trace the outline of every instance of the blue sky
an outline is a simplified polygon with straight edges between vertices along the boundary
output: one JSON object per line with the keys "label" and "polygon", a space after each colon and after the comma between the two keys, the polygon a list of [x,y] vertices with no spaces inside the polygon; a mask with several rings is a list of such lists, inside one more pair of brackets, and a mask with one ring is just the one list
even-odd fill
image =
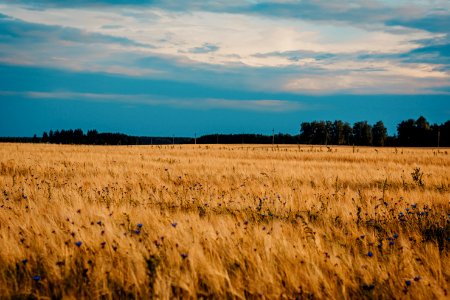
{"label": "blue sky", "polygon": [[0,103],[3,113],[0,119],[0,136],[28,136],[52,129],[77,128],[119,132],[136,135],[189,136],[213,133],[271,133],[273,127],[277,132],[298,133],[300,122],[324,119],[340,119],[351,122],[366,120],[372,123],[383,119],[391,135],[395,132],[395,126],[402,120],[423,115],[430,121],[440,123],[450,119],[450,2],[413,0],[407,1],[270,0],[224,1],[203,0],[185,1],[123,1],[104,0],[100,1],[75,0],[69,1],[0,1]]}

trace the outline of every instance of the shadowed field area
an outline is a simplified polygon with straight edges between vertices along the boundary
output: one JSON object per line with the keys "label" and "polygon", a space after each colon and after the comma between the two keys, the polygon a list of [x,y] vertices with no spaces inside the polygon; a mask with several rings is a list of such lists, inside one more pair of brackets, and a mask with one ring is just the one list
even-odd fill
{"label": "shadowed field area", "polygon": [[305,299],[328,298],[413,298],[444,299],[450,292],[450,149],[438,149],[294,146],[212,145],[160,146],[78,146],[18,144],[0,144],[0,298],[21,297],[134,298],[208,297],[221,298],[296,298]]}

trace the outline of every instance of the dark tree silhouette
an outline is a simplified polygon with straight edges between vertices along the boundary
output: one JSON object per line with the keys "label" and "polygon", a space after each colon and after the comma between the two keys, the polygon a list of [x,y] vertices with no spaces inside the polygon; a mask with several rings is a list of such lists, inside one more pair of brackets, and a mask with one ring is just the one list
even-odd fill
{"label": "dark tree silhouette", "polygon": [[439,131],[438,131],[436,139],[439,140],[439,145],[445,147],[450,147],[450,120],[439,126]]}
{"label": "dark tree silhouette", "polygon": [[359,121],[361,122],[356,122],[353,127],[353,132],[354,144],[356,145],[360,145],[367,146],[372,145],[372,128],[368,123],[367,121]]}
{"label": "dark tree silhouette", "polygon": [[[389,136],[383,122],[379,121],[372,126],[366,121],[355,122],[352,126],[348,123],[341,120],[325,121],[302,122],[300,126],[300,135],[292,135],[279,133],[273,136],[276,144],[295,144],[299,143],[306,144],[331,145],[356,145],[393,146],[450,147],[450,120],[442,124],[431,124],[421,115],[417,120],[412,119],[404,120],[397,125],[397,135]],[[172,144],[193,144],[196,139],[187,137],[142,137],[130,136],[119,133],[99,133],[96,129],[88,130],[86,135],[82,129],[68,130],[63,129],[54,131],[43,132],[42,139],[36,136],[30,137],[0,137],[0,142],[23,142],[28,143],[37,142],[61,144],[90,144],[103,145]],[[242,143],[259,144],[272,144],[272,135],[250,134],[211,134],[196,138],[198,144],[238,144]]]}
{"label": "dark tree silhouette", "polygon": [[415,130],[415,121],[412,119],[408,119],[398,124],[397,128],[399,145],[409,146],[413,146],[414,142]]}
{"label": "dark tree silhouette", "polygon": [[387,138],[387,130],[385,127],[383,122],[382,121],[379,121],[373,126],[372,130],[373,144],[375,146],[384,146]]}
{"label": "dark tree silhouette", "polygon": [[44,132],[42,138],[42,142],[46,143],[49,142],[49,137],[47,133],[48,132]]}
{"label": "dark tree silhouette", "polygon": [[345,139],[344,130],[344,123],[340,120],[335,120],[332,126],[331,140],[331,144],[340,145],[344,144]]}
{"label": "dark tree silhouette", "polygon": [[343,125],[344,145],[350,145],[353,141],[353,131],[351,126],[350,123],[346,122]]}
{"label": "dark tree silhouette", "polygon": [[431,127],[429,123],[422,115],[416,120],[410,119],[402,122],[397,126],[398,136],[398,141],[400,145],[409,146],[437,146],[438,138],[442,126],[435,124]]}
{"label": "dark tree silhouette", "polygon": [[301,143],[308,144],[312,144],[312,138],[314,134],[314,132],[312,124],[308,122],[302,122],[300,128],[300,139]]}

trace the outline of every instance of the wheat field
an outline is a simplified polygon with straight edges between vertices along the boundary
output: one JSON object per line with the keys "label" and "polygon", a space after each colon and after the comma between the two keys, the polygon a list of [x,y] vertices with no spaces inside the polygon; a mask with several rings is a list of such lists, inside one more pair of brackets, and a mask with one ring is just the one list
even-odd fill
{"label": "wheat field", "polygon": [[360,299],[369,298],[390,299],[394,298],[445,299],[450,292],[450,149],[436,149],[249,145],[102,146],[80,146],[36,144],[0,144],[0,298],[84,298],[88,299],[145,298],[167,299],[174,298]]}

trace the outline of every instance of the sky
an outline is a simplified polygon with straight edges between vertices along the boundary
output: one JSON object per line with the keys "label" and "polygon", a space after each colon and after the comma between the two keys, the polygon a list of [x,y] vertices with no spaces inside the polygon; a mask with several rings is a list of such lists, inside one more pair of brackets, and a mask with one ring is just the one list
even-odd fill
{"label": "sky", "polygon": [[430,0],[348,0],[240,0],[217,1],[213,0],[176,1],[172,0],[74,0],[0,1],[0,136],[30,136],[54,129],[96,129],[102,132],[120,132],[133,135],[160,136],[189,136],[218,133],[254,133],[271,134],[272,130],[283,133],[298,134],[301,121],[342,119],[351,123],[363,120],[373,123],[383,120],[390,134],[396,134],[396,125],[402,120],[424,116],[432,123],[442,123],[450,119],[450,1]]}

